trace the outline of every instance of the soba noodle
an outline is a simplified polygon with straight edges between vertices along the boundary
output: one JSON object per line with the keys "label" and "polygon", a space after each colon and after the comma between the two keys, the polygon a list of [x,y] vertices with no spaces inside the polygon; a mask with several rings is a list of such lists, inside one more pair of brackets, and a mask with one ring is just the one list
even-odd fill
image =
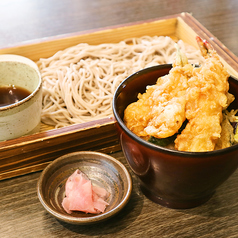
{"label": "soba noodle", "polygon": [[[175,43],[170,37],[158,36],[153,37],[145,36],[145,37],[129,39],[115,44],[110,44],[90,45],[83,43],[77,45],[58,52],[48,59],[40,59],[37,63],[42,75],[43,83],[43,101],[42,122],[49,125],[53,125],[57,128],[67,126],[71,124],[80,123],[112,116],[112,111],[111,104],[114,92],[119,84],[129,75],[141,69],[155,65],[173,62],[176,50],[174,45]],[[200,63],[202,59],[200,51],[180,41],[177,43],[183,51],[185,51],[190,63]]]}

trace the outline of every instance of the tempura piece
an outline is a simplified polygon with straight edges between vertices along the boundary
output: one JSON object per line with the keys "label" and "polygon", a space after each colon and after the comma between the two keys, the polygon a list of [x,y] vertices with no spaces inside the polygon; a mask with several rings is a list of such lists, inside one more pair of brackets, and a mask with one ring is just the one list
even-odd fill
{"label": "tempura piece", "polygon": [[[220,149],[226,148],[231,146],[235,141],[234,136],[234,132],[233,134],[234,129],[231,123],[230,119],[232,119],[229,117],[234,115],[230,115],[235,111],[233,109],[232,112],[225,111],[223,114],[223,119],[221,124],[222,132],[221,130],[221,135],[216,144],[215,149],[215,150]],[[236,114],[237,110],[236,112],[233,114]]]}
{"label": "tempura piece", "polygon": [[153,101],[151,97],[151,95],[155,88],[155,86],[152,86],[147,88],[146,93],[142,94],[138,94],[138,101],[135,102],[128,105],[124,112],[124,121],[127,127],[134,133],[140,137],[144,137],[148,136],[144,129],[145,129],[150,119],[150,114],[151,108],[153,105]]}
{"label": "tempura piece", "polygon": [[220,60],[218,56],[209,43],[205,41],[203,42],[200,37],[197,37],[198,44],[200,45],[202,53],[205,59],[205,63],[200,67],[194,69],[192,77],[188,81],[188,89],[186,95],[186,118],[188,119],[188,123],[185,128],[175,141],[175,148],[182,151],[192,151],[196,152],[205,151],[213,151],[217,142],[221,135],[222,110],[228,106],[228,92],[229,86],[228,79],[229,75]]}
{"label": "tempura piece", "polygon": [[157,86],[153,92],[151,96],[153,103],[149,116],[150,118],[147,125],[144,130],[148,135],[153,136],[157,138],[166,138],[171,136],[178,132],[186,118],[185,115],[186,95],[186,91],[188,86],[187,81],[191,73],[193,67],[188,64],[182,67],[178,65],[172,69],[169,74],[165,76],[158,79]]}
{"label": "tempura piece", "polygon": [[157,138],[166,138],[173,135],[178,132],[179,129],[182,125],[186,118],[185,117],[186,91],[188,87],[187,81],[192,74],[193,66],[189,64],[185,55],[178,50],[177,57],[172,69],[170,70],[169,74],[158,79],[155,85],[147,87],[146,93],[138,95],[138,101],[131,104],[127,107],[124,113],[124,121],[126,125],[132,132],[141,137],[146,137],[153,136]]}
{"label": "tempura piece", "polygon": [[218,141],[216,145],[215,149],[221,149],[226,148],[234,144],[237,144],[238,142],[238,116],[236,115],[238,111],[238,109],[235,110],[233,109],[230,111],[225,110],[223,113],[223,120],[221,124],[222,128],[222,131],[221,136]]}

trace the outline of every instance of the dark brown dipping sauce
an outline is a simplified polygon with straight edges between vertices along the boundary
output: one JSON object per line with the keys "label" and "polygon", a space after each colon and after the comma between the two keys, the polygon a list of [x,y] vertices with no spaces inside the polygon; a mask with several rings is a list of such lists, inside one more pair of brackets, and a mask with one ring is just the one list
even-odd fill
{"label": "dark brown dipping sauce", "polygon": [[0,86],[0,107],[8,106],[8,105],[16,103],[21,100],[25,98],[31,94],[31,92],[24,88],[12,85],[8,86]]}

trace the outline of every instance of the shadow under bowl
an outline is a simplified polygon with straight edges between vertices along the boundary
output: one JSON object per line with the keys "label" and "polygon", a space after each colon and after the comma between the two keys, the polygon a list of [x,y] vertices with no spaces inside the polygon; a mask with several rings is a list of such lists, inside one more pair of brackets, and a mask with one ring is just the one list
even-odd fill
{"label": "shadow under bowl", "polygon": [[[110,156],[99,152],[81,151],[64,155],[55,160],[44,169],[38,181],[37,190],[38,198],[46,210],[53,216],[62,221],[69,223],[81,225],[91,224],[105,220],[117,214],[126,205],[130,198],[132,190],[132,182],[130,174],[126,168],[121,162]],[[106,189],[111,194],[107,200],[109,204],[104,212],[99,214],[89,214],[83,212],[75,211],[70,214],[66,213],[62,206],[62,202],[65,195],[65,184],[68,178],[77,169],[78,169],[85,173],[92,182],[92,184]]]}
{"label": "shadow under bowl", "polygon": [[[165,65],[159,65],[141,70],[130,76],[121,83],[114,94],[113,103],[113,111],[116,121],[116,126],[121,146],[128,163],[133,171],[138,177],[140,181],[142,191],[149,199],[166,207],[182,209],[195,207],[204,203],[213,195],[217,187],[221,185],[236,169],[238,165],[238,144],[224,149],[208,152],[186,152],[169,149],[155,145],[144,140],[137,136],[128,129],[123,122],[124,112],[125,108],[131,103],[137,101],[137,97],[138,93],[144,93],[147,86],[155,84],[158,78],[167,74],[172,66],[169,64]],[[238,98],[238,82],[234,77],[229,77],[230,88],[230,92]],[[232,108],[238,108],[237,98],[230,106]]]}

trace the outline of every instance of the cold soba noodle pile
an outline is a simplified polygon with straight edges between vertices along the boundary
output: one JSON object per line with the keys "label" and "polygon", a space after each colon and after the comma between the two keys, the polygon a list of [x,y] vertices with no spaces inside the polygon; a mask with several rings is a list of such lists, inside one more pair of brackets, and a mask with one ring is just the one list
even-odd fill
{"label": "cold soba noodle pile", "polygon": [[[83,43],[58,52],[48,59],[40,59],[37,63],[42,75],[43,83],[43,106],[42,121],[46,124],[55,126],[57,128],[67,126],[72,124],[85,122],[112,116],[111,104],[114,92],[119,84],[127,77],[133,73],[144,68],[159,64],[172,63],[176,54],[175,43],[171,38],[162,36],[158,37],[151,37],[145,36],[145,37],[129,39],[116,44],[87,45]],[[179,40],[178,45],[186,54],[190,63],[200,63],[203,59],[199,51]]]}

